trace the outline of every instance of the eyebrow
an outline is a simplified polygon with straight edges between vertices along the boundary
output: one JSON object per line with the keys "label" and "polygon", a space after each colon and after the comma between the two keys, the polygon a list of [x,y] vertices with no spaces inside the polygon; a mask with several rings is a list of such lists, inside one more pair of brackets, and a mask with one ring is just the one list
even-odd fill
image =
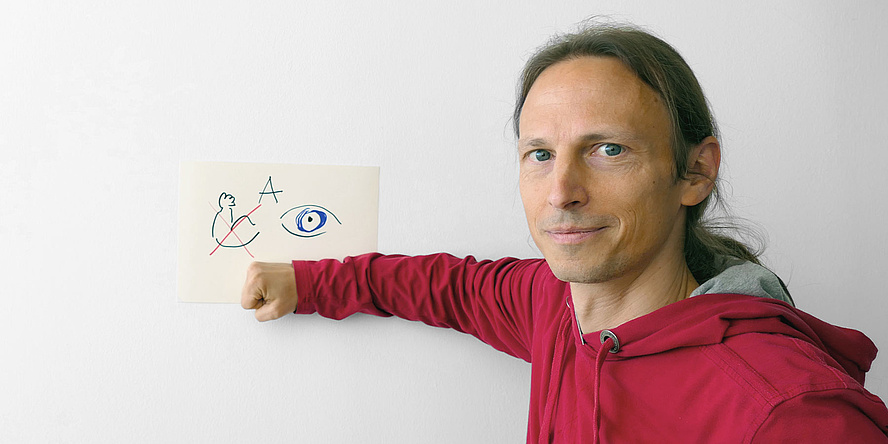
{"label": "eyebrow", "polygon": [[[623,142],[634,142],[638,140],[637,137],[629,133],[623,132],[612,132],[610,133],[592,133],[586,134],[580,137],[579,141],[583,143],[595,142],[605,140],[611,140]],[[518,147],[530,147],[537,148],[546,147],[550,145],[549,141],[544,138],[534,138],[523,141],[519,139]]]}

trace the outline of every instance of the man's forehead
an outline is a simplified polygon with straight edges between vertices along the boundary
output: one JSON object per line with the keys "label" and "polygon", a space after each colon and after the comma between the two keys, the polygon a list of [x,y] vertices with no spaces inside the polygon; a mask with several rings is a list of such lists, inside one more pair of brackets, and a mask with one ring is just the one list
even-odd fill
{"label": "man's forehead", "polygon": [[534,95],[534,89],[540,90],[539,85],[546,85],[545,95],[555,93],[562,89],[567,89],[592,93],[597,92],[615,90],[623,90],[635,93],[642,92],[654,92],[633,70],[622,61],[614,57],[583,56],[564,60],[553,64],[542,71],[528,92],[528,96]]}
{"label": "man's forehead", "polygon": [[537,146],[548,143],[547,138],[564,131],[572,132],[572,138],[580,137],[587,141],[614,139],[630,140],[636,137],[636,133],[646,127],[668,125],[668,113],[659,95],[620,61],[614,58],[585,57],[557,63],[544,70],[530,90],[524,104],[519,122],[520,146]]}

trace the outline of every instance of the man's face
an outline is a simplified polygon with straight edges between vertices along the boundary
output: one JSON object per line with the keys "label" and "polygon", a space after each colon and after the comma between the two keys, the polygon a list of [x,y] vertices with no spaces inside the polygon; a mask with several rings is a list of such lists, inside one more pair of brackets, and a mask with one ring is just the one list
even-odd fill
{"label": "man's face", "polygon": [[630,273],[639,273],[652,264],[661,264],[663,258],[681,254],[685,210],[681,203],[686,181],[675,181],[671,145],[671,130],[667,111],[658,95],[616,58],[584,57],[559,63],[545,69],[529,91],[520,118],[520,189],[531,234],[556,276],[563,281],[586,283],[606,282]]}

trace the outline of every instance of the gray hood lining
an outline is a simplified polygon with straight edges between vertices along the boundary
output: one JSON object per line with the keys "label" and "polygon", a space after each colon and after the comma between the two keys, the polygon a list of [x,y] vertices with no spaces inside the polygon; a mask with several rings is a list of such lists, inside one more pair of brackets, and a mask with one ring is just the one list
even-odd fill
{"label": "gray hood lining", "polygon": [[732,258],[724,260],[725,266],[723,271],[711,279],[701,284],[697,289],[692,292],[691,297],[707,294],[741,294],[775,299],[783,301],[795,306],[790,294],[781,280],[772,272],[763,266],[739,259]]}

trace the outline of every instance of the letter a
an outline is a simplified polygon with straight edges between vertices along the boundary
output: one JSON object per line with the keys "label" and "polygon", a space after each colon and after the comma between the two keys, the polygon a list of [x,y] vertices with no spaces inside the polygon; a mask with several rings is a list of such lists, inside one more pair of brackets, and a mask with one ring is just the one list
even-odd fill
{"label": "letter a", "polygon": [[[272,178],[270,175],[263,189],[260,193],[259,203],[261,204],[261,200],[264,195],[271,194],[274,198],[276,203],[278,203],[278,200],[275,194],[283,192],[283,190],[275,190],[272,182]],[[269,189],[270,187],[270,191],[268,191]]]}

